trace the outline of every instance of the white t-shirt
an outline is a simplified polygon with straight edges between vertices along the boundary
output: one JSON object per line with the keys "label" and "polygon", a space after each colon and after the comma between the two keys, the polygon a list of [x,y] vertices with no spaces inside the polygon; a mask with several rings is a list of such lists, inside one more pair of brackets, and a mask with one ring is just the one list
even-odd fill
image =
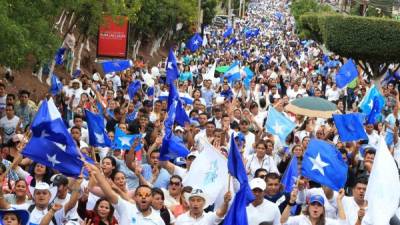
{"label": "white t-shirt", "polygon": [[175,224],[176,225],[218,225],[224,219],[218,217],[215,212],[209,212],[207,213],[203,212],[203,215],[199,218],[194,218],[190,216],[189,211],[177,217]]}
{"label": "white t-shirt", "polygon": [[[282,224],[284,225],[311,225],[311,221],[309,220],[307,216],[303,215],[299,215],[297,216],[289,217],[288,221],[285,223]],[[337,220],[326,218],[325,225],[347,225],[347,222],[342,220]]]}
{"label": "white t-shirt", "polygon": [[3,130],[4,134],[4,138],[3,143],[5,143],[9,141],[15,133],[16,128],[19,121],[19,117],[18,116],[14,116],[12,119],[8,119],[7,116],[4,116],[4,117],[0,119],[0,126]]}
{"label": "white t-shirt", "polygon": [[255,153],[250,155],[245,159],[247,160],[246,167],[247,170],[250,171],[250,175],[249,173],[250,178],[254,177],[254,174],[257,169],[262,168],[266,169],[269,173],[272,172],[279,174],[280,174],[277,168],[275,161],[272,156],[266,155],[264,157],[262,161],[260,162],[257,157]]}
{"label": "white t-shirt", "polygon": [[337,101],[339,99],[340,95],[340,93],[338,89],[334,90],[331,88],[327,90],[325,96],[326,94],[326,98],[327,96],[328,101]]}
{"label": "white t-shirt", "polygon": [[[342,200],[344,210],[346,215],[346,219],[348,224],[355,224],[358,218],[358,212],[360,208],[359,207],[357,203],[355,202],[354,197],[349,197],[345,196]],[[368,219],[366,217],[364,217],[361,224],[370,224],[366,222]],[[369,214],[368,213],[368,207],[366,207],[366,210],[365,215]]]}
{"label": "white t-shirt", "polygon": [[125,200],[120,197],[118,197],[118,201],[116,205],[114,205],[115,208],[118,214],[124,216],[120,216],[119,220],[119,224],[124,225],[135,225],[133,224],[141,225],[165,225],[165,224],[159,213],[155,210],[153,208],[151,214],[145,217],[142,214],[137,208],[136,205],[129,202]]}
{"label": "white t-shirt", "polygon": [[263,200],[263,202],[259,205],[255,207],[253,204],[249,204],[246,209],[247,213],[248,223],[248,225],[258,225],[263,222],[272,222],[273,225],[278,225],[282,224],[280,222],[281,214],[277,205],[267,200]]}

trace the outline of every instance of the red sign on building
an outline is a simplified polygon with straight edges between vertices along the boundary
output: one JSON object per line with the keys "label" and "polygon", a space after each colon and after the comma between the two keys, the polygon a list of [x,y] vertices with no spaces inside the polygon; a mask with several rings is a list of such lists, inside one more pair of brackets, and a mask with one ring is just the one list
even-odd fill
{"label": "red sign on building", "polygon": [[127,58],[128,43],[128,39],[129,27],[128,18],[123,16],[119,16],[114,19],[110,16],[104,16],[103,20],[104,20],[103,24],[99,28],[97,47],[97,57]]}

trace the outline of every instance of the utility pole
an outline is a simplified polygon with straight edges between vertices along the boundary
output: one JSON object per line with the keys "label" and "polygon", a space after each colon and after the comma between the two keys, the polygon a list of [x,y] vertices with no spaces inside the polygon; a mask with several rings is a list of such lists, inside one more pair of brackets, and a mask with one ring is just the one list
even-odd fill
{"label": "utility pole", "polygon": [[242,14],[241,14],[243,18],[245,15],[246,9],[246,5],[245,4],[246,0],[243,0],[242,7]]}
{"label": "utility pole", "polygon": [[202,16],[202,11],[201,4],[202,4],[201,0],[198,0],[198,23],[197,30],[200,34],[201,32]]}
{"label": "utility pole", "polygon": [[233,24],[232,23],[232,13],[231,4],[231,0],[228,0],[228,21],[229,19],[228,25],[229,23],[232,27]]}

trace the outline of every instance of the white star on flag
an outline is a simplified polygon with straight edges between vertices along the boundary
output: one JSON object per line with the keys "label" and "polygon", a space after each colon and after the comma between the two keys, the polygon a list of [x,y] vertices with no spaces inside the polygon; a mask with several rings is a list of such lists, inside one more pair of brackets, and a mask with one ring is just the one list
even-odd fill
{"label": "white star on flag", "polygon": [[345,74],[346,77],[351,77],[351,74],[348,70]]}
{"label": "white star on flag", "polygon": [[172,62],[168,62],[167,64],[167,68],[172,70],[173,69],[172,64]]}
{"label": "white star on flag", "polygon": [[325,176],[323,167],[329,166],[329,164],[323,161],[322,160],[320,156],[320,153],[318,153],[316,158],[309,157],[309,159],[312,163],[313,165],[312,170],[317,170],[324,176]]}
{"label": "white star on flag", "polygon": [[53,167],[57,164],[61,163],[58,161],[57,162],[56,156],[58,155],[54,154],[53,156],[48,156],[50,155],[46,154],[48,161],[52,163]]}
{"label": "white star on flag", "polygon": [[283,126],[279,125],[276,121],[275,124],[273,127],[274,130],[277,135],[283,134]]}
{"label": "white star on flag", "polygon": [[368,105],[372,110],[373,107],[373,100],[371,99]]}
{"label": "white star on flag", "polygon": [[96,139],[99,144],[103,144],[104,142],[104,135],[100,133],[94,133]]}
{"label": "white star on flag", "polygon": [[200,42],[196,39],[193,44],[196,45],[200,44],[198,43]]}
{"label": "white star on flag", "polygon": [[130,146],[130,142],[131,138],[129,137],[119,137],[120,143],[121,141],[121,146]]}

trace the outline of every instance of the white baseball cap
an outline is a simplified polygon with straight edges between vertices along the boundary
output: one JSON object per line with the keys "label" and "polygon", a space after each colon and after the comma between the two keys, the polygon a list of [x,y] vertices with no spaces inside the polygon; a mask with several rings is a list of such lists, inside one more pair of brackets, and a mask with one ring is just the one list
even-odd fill
{"label": "white baseball cap", "polygon": [[261,178],[255,178],[250,181],[250,186],[251,190],[258,188],[262,190],[263,192],[266,188],[266,182]]}

